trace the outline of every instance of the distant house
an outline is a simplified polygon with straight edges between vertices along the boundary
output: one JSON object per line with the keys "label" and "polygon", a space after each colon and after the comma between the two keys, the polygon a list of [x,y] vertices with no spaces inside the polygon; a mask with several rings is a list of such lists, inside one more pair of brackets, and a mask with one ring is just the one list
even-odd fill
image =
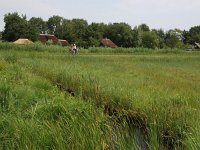
{"label": "distant house", "polygon": [[106,38],[101,40],[101,45],[100,43],[101,46],[114,48],[119,47],[109,39]]}
{"label": "distant house", "polygon": [[59,43],[63,46],[69,46],[69,42],[66,40],[58,39]]}
{"label": "distant house", "polygon": [[30,44],[34,43],[30,40],[26,39],[19,39],[14,42],[16,44]]}
{"label": "distant house", "polygon": [[195,48],[200,49],[200,43],[195,42]]}
{"label": "distant house", "polygon": [[43,43],[44,44],[45,44],[50,41],[52,41],[53,44],[58,44],[58,38],[56,36],[48,34],[40,34],[39,37],[39,41]]}
{"label": "distant house", "polygon": [[200,50],[200,43],[195,42],[193,46],[189,48],[184,49],[187,51],[192,51],[196,49],[196,50]]}

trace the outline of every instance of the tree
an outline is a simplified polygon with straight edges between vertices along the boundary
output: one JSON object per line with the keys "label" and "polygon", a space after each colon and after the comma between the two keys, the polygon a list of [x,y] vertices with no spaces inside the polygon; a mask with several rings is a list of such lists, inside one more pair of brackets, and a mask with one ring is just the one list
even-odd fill
{"label": "tree", "polygon": [[25,31],[23,36],[20,37],[25,38],[27,38],[33,41],[37,41],[38,39],[38,37],[39,33],[37,29],[34,25],[29,22],[25,23],[27,24],[25,28]]}
{"label": "tree", "polygon": [[132,47],[133,45],[133,33],[130,25],[129,25],[125,23],[115,23],[113,24],[109,24],[105,35],[106,37],[111,39],[116,45],[123,47]]}
{"label": "tree", "polygon": [[88,39],[86,32],[87,32],[88,24],[86,20],[82,19],[72,19],[71,23],[72,27],[72,37],[74,37],[73,42],[77,43],[77,44],[82,46],[84,47],[88,47],[87,42],[87,37]]}
{"label": "tree", "polygon": [[138,29],[141,31],[150,31],[150,30],[149,26],[145,24],[142,24],[138,26]]}
{"label": "tree", "polygon": [[4,32],[3,30],[3,35],[2,35],[4,40],[9,41],[14,41],[21,37],[25,37],[26,33],[27,22],[26,17],[27,16],[19,16],[18,13],[14,12],[16,13],[9,13],[4,16],[5,28]]}
{"label": "tree", "polygon": [[73,43],[75,38],[73,32],[73,28],[71,20],[63,19],[63,23],[61,28],[61,32],[59,36],[61,39],[64,39],[70,42],[71,43],[72,41]]}
{"label": "tree", "polygon": [[132,47],[139,47],[140,43],[139,29],[138,31],[137,27],[135,27],[132,31]]}
{"label": "tree", "polygon": [[63,19],[65,19],[59,16],[53,16],[49,18],[47,22],[48,32],[50,34],[55,34],[55,36],[59,37],[59,36],[61,33],[62,29],[61,28],[63,23]]}
{"label": "tree", "polygon": [[179,32],[181,31],[176,29],[174,30],[170,30],[166,33],[165,40],[166,46],[170,47],[171,48],[181,48],[183,46],[182,39],[182,33]]}
{"label": "tree", "polygon": [[87,33],[88,25],[87,21],[82,19],[75,19],[71,20],[63,19],[62,26],[60,26],[59,35],[58,37],[64,39],[68,40],[71,43],[75,43],[80,46],[87,47],[88,47],[89,39],[89,37]]}
{"label": "tree", "polygon": [[165,34],[163,30],[161,29],[153,29],[152,31],[157,35],[158,43],[158,48],[162,48],[160,49],[164,48],[165,44]]}
{"label": "tree", "polygon": [[189,31],[191,39],[190,42],[190,44],[194,44],[196,42],[200,42],[200,26],[193,26],[195,27],[191,27]]}
{"label": "tree", "polygon": [[184,29],[182,36],[183,37],[182,40],[184,44],[191,44],[192,43],[191,40],[192,42],[191,36],[189,32],[190,31],[185,31]]}
{"label": "tree", "polygon": [[144,31],[146,32],[142,32],[141,37],[141,46],[145,48],[150,48],[155,49],[158,45],[158,39],[156,34],[154,33],[156,32]]}
{"label": "tree", "polygon": [[41,33],[46,33],[47,29],[47,26],[45,20],[44,22],[42,18],[40,18],[32,17],[29,21],[29,22],[32,26],[33,27],[37,29],[35,29],[38,34]]}
{"label": "tree", "polygon": [[36,20],[37,19],[33,18],[28,21],[27,20],[25,15],[18,15],[18,13],[14,12],[16,13],[9,13],[4,16],[5,28],[4,32],[3,30],[3,35],[2,35],[4,40],[9,41],[14,41],[20,38],[27,38],[33,41],[36,41],[38,38],[39,31],[36,25]]}
{"label": "tree", "polygon": [[0,32],[0,42],[2,39],[2,32]]}
{"label": "tree", "polygon": [[102,23],[91,23],[88,27],[86,33],[86,35],[85,39],[86,37],[88,41],[88,45],[91,46],[98,46],[96,47],[100,46],[100,42],[101,40],[104,36],[107,26],[108,25],[106,25]]}

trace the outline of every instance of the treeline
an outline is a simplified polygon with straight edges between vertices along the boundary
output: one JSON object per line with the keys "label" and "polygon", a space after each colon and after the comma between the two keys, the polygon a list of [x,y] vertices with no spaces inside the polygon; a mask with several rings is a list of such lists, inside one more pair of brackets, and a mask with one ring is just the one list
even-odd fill
{"label": "treeline", "polygon": [[2,33],[2,39],[5,41],[14,41],[20,38],[27,38],[33,41],[38,41],[38,35],[42,33],[45,34],[53,34],[61,39],[65,39],[71,43],[75,43],[80,46],[85,47],[89,47],[94,46],[98,47],[102,38],[107,38],[111,39],[114,43],[120,47],[133,47],[156,48],[181,48],[193,45],[196,42],[200,42],[200,26],[190,27],[189,31],[177,29],[172,29],[165,32],[164,30],[160,29],[150,29],[148,25],[142,24],[133,28],[126,23],[112,23],[108,24],[100,23],[94,23],[88,24],[87,20],[81,19],[71,19],[73,20],[66,19],[60,16],[51,16],[46,22],[42,18],[36,17],[32,17],[28,21],[26,15],[20,15],[17,12],[13,13],[9,13],[4,16],[5,27]]}

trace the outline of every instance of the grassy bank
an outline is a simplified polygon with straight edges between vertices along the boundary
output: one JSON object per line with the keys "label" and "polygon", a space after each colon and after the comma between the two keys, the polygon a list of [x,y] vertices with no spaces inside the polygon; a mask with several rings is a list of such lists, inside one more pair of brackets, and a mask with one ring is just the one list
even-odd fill
{"label": "grassy bank", "polygon": [[[51,51],[37,52],[33,50],[19,51],[9,49],[8,51],[4,50],[0,52],[1,92],[1,115],[0,122],[1,142],[0,144],[3,148],[7,146],[12,149],[16,148],[39,149],[47,148],[52,149],[113,149],[117,147],[123,149],[134,149],[138,146],[141,147],[144,141],[150,149],[199,149],[199,122],[200,78],[200,56],[199,52],[191,53],[182,52],[178,53],[152,52],[150,55],[147,51],[136,55],[98,55],[94,55],[89,52],[80,54],[75,57],[61,51]],[[142,135],[142,142],[135,142]],[[138,135],[138,129],[143,132]]]}
{"label": "grassy bank", "polygon": [[[185,53],[185,50],[183,49],[173,49],[169,48],[161,49],[157,49],[139,48],[125,48],[121,47],[115,48],[94,47],[91,47],[87,49],[79,47],[78,46],[79,52],[79,53],[90,54],[169,54],[167,53],[176,54],[180,54]],[[59,45],[55,45],[49,44],[45,45],[39,42],[27,45],[20,45],[13,43],[5,42],[1,42],[0,45],[0,50],[12,50],[25,51],[29,51],[48,52],[64,52],[68,51],[69,47],[63,47]]]}

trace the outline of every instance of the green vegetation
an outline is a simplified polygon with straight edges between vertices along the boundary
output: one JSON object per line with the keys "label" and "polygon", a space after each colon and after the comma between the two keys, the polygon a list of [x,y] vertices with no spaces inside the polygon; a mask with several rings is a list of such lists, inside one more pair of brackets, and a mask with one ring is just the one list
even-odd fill
{"label": "green vegetation", "polygon": [[0,149],[118,149],[132,149],[148,147],[151,149],[200,149],[200,132],[199,117],[200,111],[199,107],[200,101],[200,52],[186,52],[178,50],[170,50],[126,49],[113,53],[114,49],[96,49],[96,54],[94,50],[80,50],[79,55],[71,56],[61,47],[39,45],[37,51],[34,44],[21,46],[1,42],[0,47],[0,145]]}
{"label": "green vegetation", "polygon": [[9,42],[17,40],[19,38],[27,38],[33,41],[37,41],[39,34],[44,33],[53,34],[60,39],[64,39],[71,43],[76,43],[78,46],[86,48],[91,47],[99,47],[102,38],[108,38],[112,40],[117,46],[122,47],[131,48],[135,48],[139,47],[155,49],[170,48],[190,48],[195,45],[195,42],[200,42],[200,26],[191,27],[189,31],[184,31],[175,28],[165,32],[163,29],[150,29],[146,24],[142,24],[133,28],[128,24],[123,22],[106,24],[102,23],[94,23],[88,24],[87,20],[81,19],[74,19],[70,20],[57,15],[50,17],[46,22],[42,18],[32,17],[28,21],[25,14],[21,16],[16,12],[12,13],[5,14],[4,20],[5,24],[5,28],[2,34],[3,40]]}

